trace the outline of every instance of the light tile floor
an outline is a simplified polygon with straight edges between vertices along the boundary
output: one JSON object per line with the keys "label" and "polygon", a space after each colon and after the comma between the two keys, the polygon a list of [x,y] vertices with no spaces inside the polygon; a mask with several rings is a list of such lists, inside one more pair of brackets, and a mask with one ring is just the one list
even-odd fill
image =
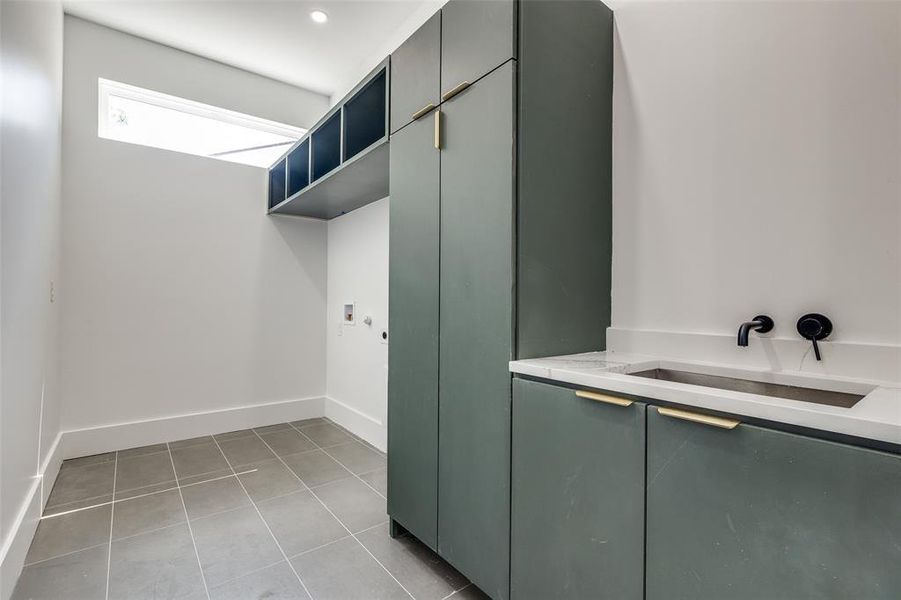
{"label": "light tile floor", "polygon": [[389,538],[385,501],[387,476],[385,455],[326,419],[313,419],[126,450],[65,461],[54,486],[13,596],[14,600],[29,599],[255,599],[445,599],[485,598],[479,590],[413,537]]}

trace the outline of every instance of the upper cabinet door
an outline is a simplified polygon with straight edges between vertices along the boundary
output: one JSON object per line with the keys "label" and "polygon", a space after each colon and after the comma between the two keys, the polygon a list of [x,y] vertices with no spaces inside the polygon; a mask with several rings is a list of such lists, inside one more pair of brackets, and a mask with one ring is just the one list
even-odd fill
{"label": "upper cabinet door", "polygon": [[441,11],[434,15],[397,49],[391,56],[391,132],[396,131],[412,121],[415,117],[424,116],[430,105],[437,106],[440,101],[440,61]]}
{"label": "upper cabinet door", "polygon": [[515,2],[511,0],[450,0],[442,10],[441,69],[441,90],[443,99],[467,83],[472,83],[509,59],[516,57],[515,16]]}

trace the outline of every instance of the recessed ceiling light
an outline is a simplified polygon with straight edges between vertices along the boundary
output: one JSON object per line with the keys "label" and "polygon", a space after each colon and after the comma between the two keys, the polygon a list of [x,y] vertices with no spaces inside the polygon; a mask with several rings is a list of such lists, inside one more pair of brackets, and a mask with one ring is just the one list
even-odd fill
{"label": "recessed ceiling light", "polygon": [[310,13],[311,19],[315,22],[321,24],[327,22],[329,16],[323,11],[319,10],[315,10]]}

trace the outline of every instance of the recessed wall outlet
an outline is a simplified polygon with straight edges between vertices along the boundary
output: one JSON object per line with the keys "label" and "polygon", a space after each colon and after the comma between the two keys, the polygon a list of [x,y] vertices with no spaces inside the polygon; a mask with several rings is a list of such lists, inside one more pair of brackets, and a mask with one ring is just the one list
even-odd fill
{"label": "recessed wall outlet", "polygon": [[355,325],[355,305],[352,301],[351,303],[346,303],[343,305],[342,320],[343,325]]}

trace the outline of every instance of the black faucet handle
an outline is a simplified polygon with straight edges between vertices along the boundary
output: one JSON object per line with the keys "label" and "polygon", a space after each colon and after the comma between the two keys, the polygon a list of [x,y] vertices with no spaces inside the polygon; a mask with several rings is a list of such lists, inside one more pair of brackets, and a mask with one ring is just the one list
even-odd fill
{"label": "black faucet handle", "polygon": [[811,341],[814,349],[816,360],[822,360],[817,342],[819,340],[823,340],[831,334],[833,328],[831,320],[822,314],[814,313],[811,313],[801,316],[797,323],[797,331],[802,337]]}
{"label": "black faucet handle", "polygon": [[774,322],[772,318],[766,315],[759,315],[754,317],[753,321],[760,323],[754,330],[760,333],[766,333],[771,331],[774,327]]}

